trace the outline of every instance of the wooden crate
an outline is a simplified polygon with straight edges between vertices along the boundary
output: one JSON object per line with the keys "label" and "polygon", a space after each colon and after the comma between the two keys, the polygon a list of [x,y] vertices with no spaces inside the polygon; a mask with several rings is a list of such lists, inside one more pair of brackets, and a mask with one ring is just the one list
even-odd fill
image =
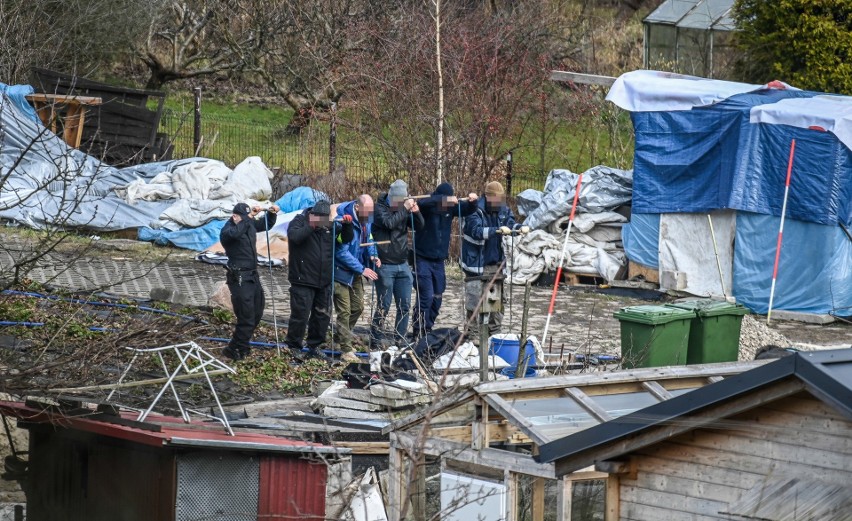
{"label": "wooden crate", "polygon": [[659,270],[656,268],[652,268],[632,261],[628,261],[628,280],[634,280],[640,276],[647,282],[658,284],[660,280],[659,275]]}

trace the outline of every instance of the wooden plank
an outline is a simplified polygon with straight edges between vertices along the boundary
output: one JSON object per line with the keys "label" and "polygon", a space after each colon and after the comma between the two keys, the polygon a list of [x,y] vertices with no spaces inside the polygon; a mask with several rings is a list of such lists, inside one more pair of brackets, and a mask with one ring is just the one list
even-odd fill
{"label": "wooden plank", "polygon": [[392,446],[395,439],[397,445],[408,450],[421,451],[430,456],[443,457],[496,469],[505,469],[533,476],[555,479],[553,464],[538,463],[531,456],[492,448],[485,448],[481,450],[475,450],[464,444],[432,438],[428,438],[418,445],[416,437],[401,431],[391,432]]}
{"label": "wooden plank", "polygon": [[766,477],[762,474],[754,471],[740,470],[735,470],[721,465],[717,466],[712,463],[698,462],[688,459],[677,459],[669,456],[664,450],[655,455],[641,455],[633,456],[637,469],[637,480],[640,473],[651,473],[662,474],[678,478],[691,479],[699,483],[703,483],[747,490],[755,486]]}
{"label": "wooden plank", "polygon": [[711,384],[719,382],[725,379],[721,376],[716,375],[718,376],[711,376],[707,378],[708,382]]}
{"label": "wooden plank", "polygon": [[565,71],[551,70],[550,81],[567,82],[571,82],[580,84],[604,86],[605,87],[610,87],[616,79],[615,77]]}
{"label": "wooden plank", "polygon": [[507,504],[506,507],[506,521],[519,521],[518,502],[518,494],[519,490],[517,476],[516,474],[507,469],[508,470],[504,470],[504,484],[507,490],[506,499]]}
{"label": "wooden plank", "polygon": [[[696,478],[671,476],[664,473],[647,472],[643,471],[638,474],[638,479],[628,484],[638,489],[645,490],[648,495],[653,495],[659,492],[672,493],[680,496],[729,503],[738,501],[751,489],[741,487],[729,486],[712,483]],[[758,485],[763,482],[759,480]]]}
{"label": "wooden plank", "polygon": [[621,496],[621,521],[637,521],[660,520],[686,519],[690,521],[719,521],[719,515],[708,516],[678,512],[671,509],[661,503],[657,505],[647,505],[625,501],[624,496]]}
{"label": "wooden plank", "polygon": [[552,441],[548,437],[540,433],[531,422],[513,407],[510,403],[505,400],[498,394],[491,394],[483,397],[488,404],[514,424],[536,444],[540,446]]}
{"label": "wooden plank", "polygon": [[635,369],[627,370],[546,377],[542,378],[518,379],[503,381],[488,382],[478,385],[475,389],[477,393],[482,395],[496,393],[502,394],[523,391],[540,391],[548,389],[559,389],[569,387],[581,387],[585,385],[602,385],[618,383],[637,382],[652,380],[656,381],[685,378],[699,378],[717,375],[725,376],[739,374],[745,371],[759,367],[769,362],[764,360],[756,361],[665,367]]}
{"label": "wooden plank", "polygon": [[569,473],[577,468],[584,467],[597,460],[613,459],[627,453],[673,437],[738,413],[758,407],[763,404],[787,397],[801,391],[805,385],[796,379],[782,382],[761,391],[735,397],[721,404],[706,409],[695,415],[679,418],[674,422],[653,426],[619,440],[575,454],[557,461],[556,468],[558,475]]}
{"label": "wooden plank", "polygon": [[572,501],[573,481],[566,479],[558,481],[559,485],[557,493],[557,521],[571,521],[572,509]]}
{"label": "wooden plank", "polygon": [[605,503],[605,521],[619,521],[620,517],[620,480],[619,476],[611,476],[606,480]]}
{"label": "wooden plank", "polygon": [[644,388],[660,401],[665,401],[670,399],[674,396],[656,381],[647,381],[642,383],[643,388]]}
{"label": "wooden plank", "polygon": [[433,417],[445,411],[457,408],[472,400],[475,394],[472,390],[467,390],[460,394],[455,393],[442,397],[431,406],[423,409],[413,414],[395,421],[382,429],[382,434],[387,434],[395,430],[404,429],[416,424],[420,423],[427,417]]}
{"label": "wooden plank", "polygon": [[601,422],[606,422],[612,419],[611,415],[581,390],[576,387],[570,387],[565,389],[565,393],[574,400],[582,407]]}
{"label": "wooden plank", "polygon": [[532,521],[545,521],[545,480],[542,478],[533,478],[532,489],[531,509],[532,511]]}
{"label": "wooden plank", "polygon": [[402,451],[396,448],[395,440],[393,435],[391,435],[389,459],[388,486],[387,494],[388,498],[387,511],[390,521],[401,521],[402,484],[405,479],[403,475],[404,467],[402,463],[403,459]]}
{"label": "wooden plank", "polygon": [[338,447],[351,449],[353,454],[364,455],[384,455],[389,453],[389,442],[367,442],[345,441],[332,441],[333,446]]}
{"label": "wooden plank", "polygon": [[646,282],[659,285],[660,280],[658,268],[652,268],[632,261],[628,261],[628,272],[627,276],[628,280],[633,280],[641,276]]}
{"label": "wooden plank", "polygon": [[624,503],[633,503],[654,506],[664,505],[669,514],[665,517],[659,519],[694,519],[689,516],[714,516],[729,505],[724,502],[694,498],[690,498],[671,493],[661,492],[649,494],[643,489],[628,485],[622,485],[620,489],[620,500]]}
{"label": "wooden plank", "polygon": [[92,106],[101,104],[103,100],[99,97],[69,95],[42,93],[35,93],[25,96],[30,101],[51,104],[63,105],[68,104],[88,105]]}

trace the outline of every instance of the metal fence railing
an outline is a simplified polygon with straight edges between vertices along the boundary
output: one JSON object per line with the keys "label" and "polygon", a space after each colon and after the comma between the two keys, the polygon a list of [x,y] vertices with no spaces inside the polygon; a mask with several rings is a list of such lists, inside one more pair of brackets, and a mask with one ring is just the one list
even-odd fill
{"label": "metal fence railing", "polygon": [[[366,144],[348,131],[337,130],[332,134],[329,121],[314,121],[300,133],[288,133],[286,120],[278,124],[262,124],[247,122],[231,117],[204,115],[200,127],[200,139],[194,135],[193,111],[182,112],[166,109],[161,119],[160,130],[168,135],[171,142],[171,154],[173,158],[185,158],[199,156],[220,160],[233,167],[249,156],[259,156],[267,166],[285,173],[312,176],[328,174],[337,165],[345,166],[347,179],[354,181],[372,181],[386,176],[390,170],[383,156],[371,152]],[[511,180],[511,194],[515,195],[528,188],[542,190],[547,173],[534,168],[516,163]]]}

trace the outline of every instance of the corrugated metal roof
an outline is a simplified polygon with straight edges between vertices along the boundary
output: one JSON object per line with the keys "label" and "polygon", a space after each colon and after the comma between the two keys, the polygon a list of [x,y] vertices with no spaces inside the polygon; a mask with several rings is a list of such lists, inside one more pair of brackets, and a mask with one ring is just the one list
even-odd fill
{"label": "corrugated metal roof", "polygon": [[[148,421],[157,423],[157,428],[151,430],[134,426],[114,423],[81,415],[69,415],[54,409],[41,410],[18,402],[0,402],[0,413],[21,419],[31,423],[48,423],[62,427],[134,442],[154,447],[175,446],[189,446],[214,449],[249,450],[286,453],[348,453],[349,449],[342,449],[319,444],[255,433],[235,431],[235,436],[230,436],[220,428],[212,428],[199,424],[195,427],[187,427],[180,418],[164,416],[149,416]],[[122,413],[122,420],[135,420],[135,413]],[[91,411],[91,416],[96,415],[96,411]]]}
{"label": "corrugated metal roof", "polygon": [[321,520],[325,519],[325,504],[327,473],[326,463],[293,458],[275,458],[263,457],[260,463],[260,481],[263,485],[260,490],[258,506],[258,519],[288,519]]}
{"label": "corrugated metal roof", "polygon": [[734,30],[735,26],[731,16],[734,0],[666,0],[656,9],[643,20],[644,23],[655,24],[673,25],[681,28],[729,31]]}

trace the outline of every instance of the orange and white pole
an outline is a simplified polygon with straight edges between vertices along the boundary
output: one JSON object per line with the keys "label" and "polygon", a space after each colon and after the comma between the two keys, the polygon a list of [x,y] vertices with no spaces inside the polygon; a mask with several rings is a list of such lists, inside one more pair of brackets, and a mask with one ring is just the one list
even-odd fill
{"label": "orange and white pole", "polygon": [[784,224],[785,220],[787,203],[788,199],[796,140],[792,139],[791,144],[786,179],[785,184],[785,188],[779,232],[778,233],[775,259],[774,264],[767,317],[767,324],[770,324],[771,313],[773,305],[781,248]]}
{"label": "orange and white pole", "polygon": [[547,337],[549,326],[554,310],[555,301],[563,269],[563,264],[567,251],[568,241],[572,227],[575,214],[579,199],[583,175],[582,172],[579,176],[570,214],[569,221],[558,266],[547,317],[541,344],[544,348]]}

